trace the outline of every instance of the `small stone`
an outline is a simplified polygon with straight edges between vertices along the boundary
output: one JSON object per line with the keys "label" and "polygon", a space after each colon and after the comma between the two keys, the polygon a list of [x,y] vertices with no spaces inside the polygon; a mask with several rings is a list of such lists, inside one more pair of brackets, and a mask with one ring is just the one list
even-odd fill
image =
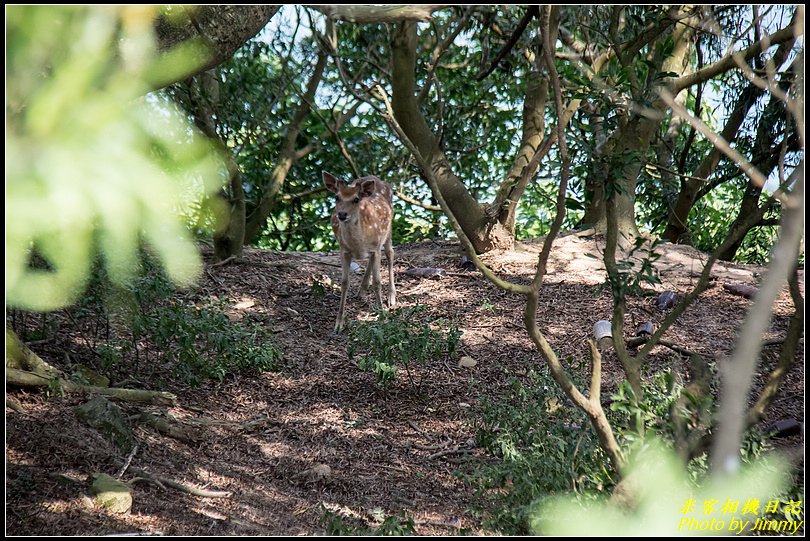
{"label": "small stone", "polygon": [[665,310],[671,308],[675,305],[676,299],[676,294],[672,291],[664,291],[658,296],[656,303],[656,307],[660,310]]}
{"label": "small stone", "polygon": [[460,367],[467,368],[471,368],[477,365],[477,361],[471,357],[467,356],[462,356],[464,357],[461,357],[458,363],[459,368]]}
{"label": "small stone", "polygon": [[302,478],[307,483],[328,482],[332,475],[332,470],[330,466],[325,464],[319,464],[298,474],[297,477]]}

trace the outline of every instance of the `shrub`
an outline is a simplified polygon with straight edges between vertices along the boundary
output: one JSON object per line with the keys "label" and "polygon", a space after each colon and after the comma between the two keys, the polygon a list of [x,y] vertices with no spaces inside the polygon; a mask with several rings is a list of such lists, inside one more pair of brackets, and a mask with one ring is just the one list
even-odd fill
{"label": "shrub", "polygon": [[456,355],[461,334],[456,323],[450,323],[447,331],[433,329],[433,326],[440,326],[446,322],[431,319],[424,314],[426,307],[421,304],[391,312],[380,312],[376,321],[356,321],[349,324],[348,329],[349,334],[348,355],[351,360],[359,356],[358,365],[362,370],[374,370],[379,384],[386,385],[396,379],[398,366],[404,367],[409,379],[414,384],[410,366],[415,361],[422,363]]}

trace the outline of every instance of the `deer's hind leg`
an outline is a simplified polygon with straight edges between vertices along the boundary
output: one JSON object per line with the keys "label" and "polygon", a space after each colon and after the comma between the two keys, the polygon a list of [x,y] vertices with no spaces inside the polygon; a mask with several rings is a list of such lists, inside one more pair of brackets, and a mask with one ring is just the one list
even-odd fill
{"label": "deer's hind leg", "polygon": [[366,269],[364,273],[358,293],[358,297],[362,297],[366,295],[373,275],[374,258],[374,254],[372,251],[369,256]]}
{"label": "deer's hind leg", "polygon": [[393,266],[394,260],[394,251],[392,245],[391,233],[390,231],[385,243],[385,249],[388,266],[389,287],[388,294],[388,303],[389,309],[393,310],[396,306],[396,295]]}

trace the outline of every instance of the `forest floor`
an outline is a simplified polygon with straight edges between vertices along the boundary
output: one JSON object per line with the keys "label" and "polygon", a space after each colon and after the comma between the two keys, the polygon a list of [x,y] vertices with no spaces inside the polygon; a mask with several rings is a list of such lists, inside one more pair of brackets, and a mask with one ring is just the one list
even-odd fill
{"label": "forest floor", "polygon": [[[460,353],[478,361],[471,369],[447,359],[411,368],[416,385],[401,377],[385,392],[376,384],[374,373],[360,370],[347,356],[347,336],[332,333],[339,297],[340,257],[334,253],[282,253],[247,248],[242,259],[219,266],[207,265],[200,285],[188,295],[201,301],[214,297],[226,301],[233,326],[244,317],[260,315],[270,326],[284,356],[278,371],[255,375],[228,375],[222,383],[206,382],[196,388],[175,383],[158,360],[148,370],[142,358],[138,381],[124,382],[127,386],[175,392],[179,402],[165,413],[190,423],[204,418],[221,424],[196,424],[197,442],[180,442],[143,426],[135,430],[139,446],[131,466],[199,488],[231,492],[227,498],[203,498],[145,482],[134,483],[132,512],[120,516],[95,507],[87,497],[87,476],[95,471],[116,475],[126,454],[79,420],[72,409],[87,399],[74,395],[46,397],[42,391],[11,388],[6,392],[26,413],[6,409],[6,533],[16,535],[90,535],[156,531],[168,535],[302,535],[323,533],[324,510],[373,522],[383,515],[412,517],[419,535],[486,534],[475,508],[480,503],[456,472],[461,464],[488,457],[477,446],[472,420],[484,393],[493,398],[507,392],[510,378],[520,378],[543,362],[523,327],[524,298],[493,287],[478,271],[459,268],[461,253],[456,242],[425,242],[396,248],[397,293],[400,306],[426,304],[431,315],[457,322],[461,331]],[[537,321],[561,359],[588,358],[587,341],[597,320],[611,318],[612,308],[601,259],[602,240],[569,234],[557,239],[542,290]],[[712,284],[665,335],[665,339],[719,362],[732,351],[736,333],[752,301],[729,293],[721,285],[735,283],[756,285],[764,268],[723,262],[712,271]],[[654,267],[661,281],[655,291],[673,290],[681,296],[693,288],[707,256],[689,247],[662,244]],[[57,316],[55,338],[29,344],[44,360],[67,371],[69,362],[84,362],[80,331],[69,318]],[[804,423],[804,338],[795,365],[762,425],[790,417]],[[533,277],[540,242],[524,242],[514,251],[487,254],[484,258],[501,277],[526,283]],[[627,337],[642,322],[660,323],[665,316],[652,295],[629,298],[626,320]],[[645,367],[645,377],[668,368],[685,375],[687,360],[664,347],[656,347]],[[783,338],[793,306],[786,287],[775,305],[767,339]],[[606,353],[603,366],[603,396],[609,396],[623,377],[614,354]],[[374,317],[367,302],[349,296],[347,319]],[[758,390],[778,355],[779,346],[766,348],[755,385]],[[448,271],[441,279],[418,278],[403,273],[413,267],[437,267]],[[315,284],[327,284],[325,294],[317,295]],[[804,447],[800,435],[788,443]],[[122,480],[138,477],[129,470]],[[352,276],[354,293],[360,277]]]}

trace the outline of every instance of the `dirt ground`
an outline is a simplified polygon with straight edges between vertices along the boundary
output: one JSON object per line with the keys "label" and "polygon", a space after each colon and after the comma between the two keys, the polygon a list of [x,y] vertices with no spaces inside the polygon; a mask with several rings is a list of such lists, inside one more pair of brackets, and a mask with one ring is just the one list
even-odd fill
{"label": "dirt ground", "polygon": [[[454,473],[462,461],[486,457],[476,446],[470,420],[485,388],[495,397],[510,379],[543,362],[523,330],[523,298],[497,289],[477,272],[459,267],[461,253],[456,243],[424,243],[396,248],[398,301],[401,305],[426,304],[432,315],[456,320],[462,332],[460,351],[478,362],[466,369],[447,359],[413,369],[422,386],[418,391],[401,377],[386,394],[376,386],[373,373],[362,371],[346,357],[346,336],[332,333],[339,297],[340,260],[336,253],[283,253],[246,249],[243,259],[220,266],[207,265],[200,286],[190,294],[196,299],[219,298],[228,302],[233,325],[246,315],[264,316],[284,354],[280,370],[256,376],[234,376],[193,389],[167,382],[165,366],[139,366],[139,380],[124,382],[131,387],[168,390],[177,394],[179,404],[166,412],[189,423],[199,440],[188,444],[144,427],[135,429],[139,448],[122,480],[132,481],[140,470],[202,489],[231,492],[226,498],[203,498],[140,480],[132,483],[134,503],[130,514],[119,516],[93,506],[87,495],[87,477],[95,471],[116,475],[127,455],[77,418],[72,408],[87,400],[77,395],[47,398],[39,391],[10,388],[7,393],[26,413],[6,409],[6,533],[14,535],[91,535],[144,532],[172,535],[302,535],[323,533],[323,509],[374,522],[381,514],[413,517],[419,535],[483,534],[470,489]],[[540,327],[561,358],[584,358],[595,321],[611,317],[610,293],[604,286],[600,240],[567,235],[557,240],[542,291],[538,318]],[[723,263],[714,269],[712,284],[665,335],[665,339],[720,363],[731,353],[737,330],[752,301],[729,293],[721,285],[735,283],[756,285],[763,268]],[[665,244],[655,249],[664,255],[654,265],[662,283],[655,289],[687,293],[695,284],[707,256],[688,247]],[[58,319],[58,338],[31,345],[47,362],[64,368],[68,362],[94,362],[82,356],[81,335],[67,318]],[[763,424],[790,417],[803,423],[804,338],[794,367]],[[501,277],[526,283],[532,277],[540,244],[527,242],[510,252],[488,254],[485,259]],[[655,295],[629,298],[626,325],[628,338],[637,325],[650,319],[657,325],[667,314],[655,307]],[[793,306],[786,288],[776,303],[766,339],[783,338]],[[671,367],[685,374],[686,360],[665,347],[654,348],[644,375]],[[607,353],[602,369],[606,397],[622,378],[614,355]],[[779,346],[768,346],[758,369],[757,389],[776,361]],[[408,276],[403,272],[413,267],[438,267],[448,272],[441,280]],[[371,318],[368,303],[349,297],[347,318]],[[325,296],[313,295],[315,283],[328,284]],[[799,435],[787,443],[804,447]],[[121,403],[130,415],[138,409]]]}

